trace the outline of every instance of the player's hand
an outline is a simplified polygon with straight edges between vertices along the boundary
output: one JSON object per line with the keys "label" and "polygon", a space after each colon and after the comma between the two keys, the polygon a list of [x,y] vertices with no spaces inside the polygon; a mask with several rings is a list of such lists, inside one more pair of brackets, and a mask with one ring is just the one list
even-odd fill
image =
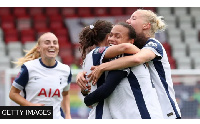
{"label": "player's hand", "polygon": [[92,66],[90,70],[92,71],[87,77],[89,78],[89,82],[92,82],[92,85],[95,85],[98,80],[102,74],[103,72],[100,66]]}
{"label": "player's hand", "polygon": [[88,95],[88,94],[91,90],[91,85],[90,84],[86,84],[87,89],[86,90],[82,89],[81,88],[81,92],[83,95],[84,96]]}
{"label": "player's hand", "polygon": [[86,84],[88,84],[88,82],[85,77],[86,77],[86,73],[88,72],[79,72],[76,77],[76,82],[82,90],[86,90],[87,88]]}

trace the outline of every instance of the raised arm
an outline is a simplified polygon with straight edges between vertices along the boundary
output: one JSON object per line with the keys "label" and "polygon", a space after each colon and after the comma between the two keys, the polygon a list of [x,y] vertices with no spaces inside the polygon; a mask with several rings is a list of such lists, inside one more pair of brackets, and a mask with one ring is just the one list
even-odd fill
{"label": "raised arm", "polygon": [[136,66],[149,61],[155,58],[156,57],[155,53],[148,49],[142,49],[141,51],[136,54],[135,55],[122,57],[118,59],[108,62],[102,64],[98,66],[91,68],[94,70],[88,75],[88,79],[89,78],[91,79],[88,81],[92,81],[94,86],[94,84],[95,84],[103,72],[106,71],[121,69],[131,67]]}

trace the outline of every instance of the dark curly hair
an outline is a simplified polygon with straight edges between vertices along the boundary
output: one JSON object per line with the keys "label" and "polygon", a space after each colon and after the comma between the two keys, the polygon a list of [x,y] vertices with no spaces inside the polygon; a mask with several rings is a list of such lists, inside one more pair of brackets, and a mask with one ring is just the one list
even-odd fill
{"label": "dark curly hair", "polygon": [[84,60],[86,56],[87,52],[89,48],[95,45],[99,45],[99,43],[100,43],[105,39],[107,34],[110,33],[111,29],[112,29],[113,25],[112,23],[104,20],[98,20],[98,22],[97,20],[93,26],[95,27],[91,29],[90,26],[87,26],[80,32],[79,37],[80,48],[79,49],[82,55],[82,60]]}

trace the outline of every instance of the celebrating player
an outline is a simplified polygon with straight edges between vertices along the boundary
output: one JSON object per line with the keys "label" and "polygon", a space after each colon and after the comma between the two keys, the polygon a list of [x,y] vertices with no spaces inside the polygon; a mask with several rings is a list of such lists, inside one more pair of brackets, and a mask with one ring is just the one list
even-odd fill
{"label": "celebrating player", "polygon": [[180,119],[181,117],[180,109],[179,108],[175,98],[175,93],[173,88],[173,84],[171,76],[171,71],[170,66],[166,52],[164,48],[160,42],[153,37],[155,37],[155,33],[159,30],[164,30],[166,26],[166,24],[160,19],[162,18],[158,16],[153,12],[149,10],[145,10],[137,9],[139,10],[135,11],[127,21],[127,23],[134,27],[137,35],[137,37],[134,44],[140,48],[142,48],[141,51],[136,54],[132,56],[128,56],[106,63],[104,63],[98,67],[94,69],[94,70],[91,75],[91,80],[94,80],[94,84],[96,82],[99,76],[103,71],[110,70],[115,70],[117,69],[130,67],[139,65],[143,63],[148,62],[148,68],[149,68],[152,81],[155,85],[156,91],[158,95],[159,101],[162,108],[163,113],[163,117],[166,119]]}
{"label": "celebrating player", "polygon": [[[63,64],[54,58],[58,55],[59,49],[59,45],[57,37],[53,33],[47,32],[40,36],[37,43],[35,47],[34,47],[29,51],[27,53],[24,57],[20,58],[17,62],[14,62],[19,66],[21,66],[21,70],[18,75],[13,82],[10,92],[9,97],[15,102],[22,106],[53,106],[53,119],[64,119],[61,115],[60,109],[61,105],[65,115],[66,120],[71,118],[70,111],[70,101],[68,92],[70,88],[71,76],[71,70],[68,65]],[[20,94],[21,91],[23,91],[22,96]]]}
{"label": "celebrating player", "polygon": [[[128,76],[121,81],[122,82],[116,81],[112,81],[117,79],[119,75],[107,75],[105,83],[97,88],[98,89],[94,91],[85,97],[84,102],[89,106],[95,103],[95,102],[99,102],[103,99],[105,99],[105,103],[107,103],[106,105],[110,112],[111,116],[111,118],[118,119],[161,119],[163,118],[161,109],[156,92],[154,86],[151,82],[149,71],[145,64],[142,64],[135,67],[130,68]],[[133,44],[135,37],[130,37],[133,32],[135,33],[134,29],[129,25],[125,23],[117,23],[112,29],[110,34],[108,38],[109,43],[119,46],[115,44],[125,43],[129,42]],[[106,53],[113,54],[111,52],[107,51],[106,52]],[[104,98],[109,97],[106,99]],[[98,111],[97,114],[99,114]]]}
{"label": "celebrating player", "polygon": [[[139,49],[132,44],[136,35],[134,30],[131,26],[127,25],[125,26],[131,27],[131,28],[130,32],[127,31],[126,37],[120,37],[119,34],[116,34],[118,38],[128,42],[119,45],[115,45],[108,47],[108,43],[107,38],[109,35],[111,28],[112,30],[112,25],[110,22],[104,21],[99,20],[93,25],[88,26],[84,28],[82,32],[80,34],[80,40],[82,55],[83,60],[84,58],[83,66],[83,70],[89,73],[91,72],[90,68],[94,65],[98,65],[106,61],[110,58],[114,58],[118,55],[125,53],[132,54],[137,53]],[[102,100],[97,104],[94,104],[92,109],[89,114],[89,119],[94,119],[94,118],[98,119],[102,118],[105,119],[112,118],[107,103]],[[124,70],[117,70],[115,71],[110,71],[108,74],[109,77],[117,76],[110,82],[115,82],[119,83],[123,78],[127,76],[127,70],[123,71]],[[105,74],[104,72],[95,86],[91,86],[91,92],[102,85],[104,82],[105,78]],[[84,92],[82,88],[82,93],[86,92],[85,91]],[[91,47],[95,48],[91,50]]]}

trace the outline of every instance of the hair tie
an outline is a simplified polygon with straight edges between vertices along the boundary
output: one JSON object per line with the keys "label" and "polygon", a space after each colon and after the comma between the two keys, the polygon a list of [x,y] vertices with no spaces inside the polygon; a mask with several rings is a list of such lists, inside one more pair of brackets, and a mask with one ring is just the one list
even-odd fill
{"label": "hair tie", "polygon": [[95,27],[92,25],[90,25],[90,29],[93,29]]}

